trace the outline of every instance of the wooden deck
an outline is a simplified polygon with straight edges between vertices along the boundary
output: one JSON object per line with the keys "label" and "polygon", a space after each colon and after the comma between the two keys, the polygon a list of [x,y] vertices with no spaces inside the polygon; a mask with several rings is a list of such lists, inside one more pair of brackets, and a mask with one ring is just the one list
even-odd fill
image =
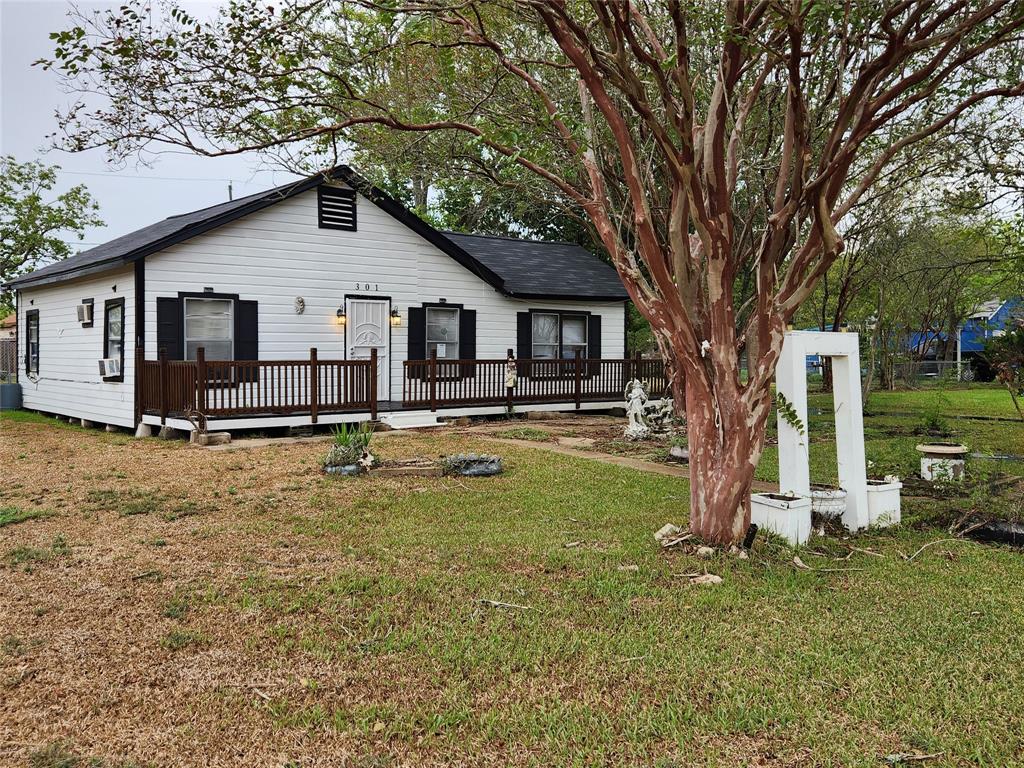
{"label": "wooden deck", "polygon": [[517,386],[505,387],[507,360],[421,360],[403,361],[402,401],[381,400],[377,391],[375,354],[369,360],[322,360],[314,347],[306,359],[259,361],[206,361],[201,348],[195,361],[145,360],[137,353],[137,415],[159,416],[163,424],[170,418],[204,417],[208,419],[308,415],[311,424],[326,414],[365,413],[375,420],[380,410],[448,410],[454,407],[501,406],[508,407],[558,404],[579,408],[585,403],[621,402],[627,382],[634,378],[642,380],[653,395],[660,395],[667,386],[663,361],[637,357],[618,359],[517,359]]}

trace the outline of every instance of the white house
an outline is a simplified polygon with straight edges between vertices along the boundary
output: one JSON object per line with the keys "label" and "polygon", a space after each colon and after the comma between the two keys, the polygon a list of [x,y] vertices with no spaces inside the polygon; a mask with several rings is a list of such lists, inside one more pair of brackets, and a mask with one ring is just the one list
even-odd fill
{"label": "white house", "polygon": [[[577,245],[439,232],[344,165],[330,171],[251,196],[162,221],[16,279],[19,371],[24,408],[133,429],[142,422],[190,429],[201,413],[211,427],[224,429],[348,421],[378,417],[395,422],[437,415],[498,412],[506,408],[606,408],[619,403],[624,382],[643,365],[657,378],[655,363],[625,358],[625,308],[628,296],[613,269]],[[506,388],[506,361],[510,349],[517,359],[515,387]]]}

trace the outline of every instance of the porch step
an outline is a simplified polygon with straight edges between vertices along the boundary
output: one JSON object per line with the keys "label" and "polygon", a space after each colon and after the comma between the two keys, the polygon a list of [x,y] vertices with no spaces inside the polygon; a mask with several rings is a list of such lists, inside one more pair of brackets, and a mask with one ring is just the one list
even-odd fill
{"label": "porch step", "polygon": [[379,420],[393,429],[405,429],[437,427],[442,425],[434,414],[418,412],[408,413],[398,412],[382,413]]}

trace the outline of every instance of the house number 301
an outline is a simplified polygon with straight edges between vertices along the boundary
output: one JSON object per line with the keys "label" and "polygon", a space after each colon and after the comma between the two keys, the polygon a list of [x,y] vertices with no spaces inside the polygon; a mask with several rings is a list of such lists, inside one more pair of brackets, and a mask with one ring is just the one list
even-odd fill
{"label": "house number 301", "polygon": [[380,291],[379,284],[373,283],[361,283],[357,282],[355,285],[356,290],[371,291]]}

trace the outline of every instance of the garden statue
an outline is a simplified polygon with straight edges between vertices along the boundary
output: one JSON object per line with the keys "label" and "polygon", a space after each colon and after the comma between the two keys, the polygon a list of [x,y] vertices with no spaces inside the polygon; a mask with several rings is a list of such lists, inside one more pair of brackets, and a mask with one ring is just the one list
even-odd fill
{"label": "garden statue", "polygon": [[639,380],[633,379],[628,384],[625,393],[627,418],[629,422],[624,431],[624,436],[630,440],[639,440],[647,438],[652,433],[645,420],[645,409],[648,397],[643,385]]}
{"label": "garden statue", "polygon": [[516,362],[510,351],[509,355],[506,362],[505,373],[505,386],[509,389],[515,388],[517,384],[517,371]]}
{"label": "garden statue", "polygon": [[652,432],[659,434],[671,433],[675,431],[679,425],[674,409],[674,403],[672,398],[663,396],[659,401],[648,402],[645,408],[646,414],[645,420]]}

